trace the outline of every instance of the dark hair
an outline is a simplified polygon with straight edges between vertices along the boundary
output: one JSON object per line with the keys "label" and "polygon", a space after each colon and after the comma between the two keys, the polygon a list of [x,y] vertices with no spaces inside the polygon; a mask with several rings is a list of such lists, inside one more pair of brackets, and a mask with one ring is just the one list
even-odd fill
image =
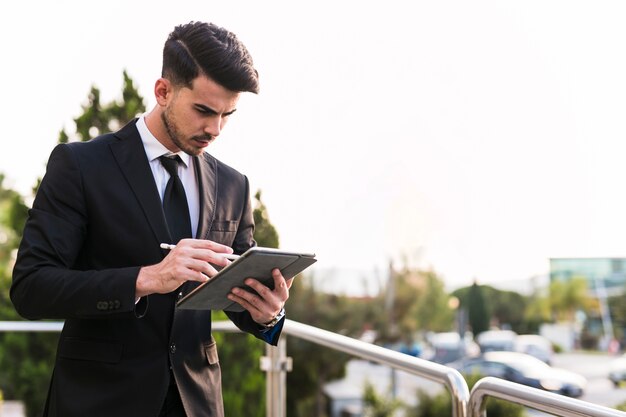
{"label": "dark hair", "polygon": [[175,85],[191,87],[194,79],[201,75],[205,75],[225,88],[232,91],[258,93],[259,89],[258,73],[254,67],[252,58],[246,48],[233,33],[212,23],[192,22],[177,26],[170,34],[164,46],[163,57],[162,77],[169,79]]}

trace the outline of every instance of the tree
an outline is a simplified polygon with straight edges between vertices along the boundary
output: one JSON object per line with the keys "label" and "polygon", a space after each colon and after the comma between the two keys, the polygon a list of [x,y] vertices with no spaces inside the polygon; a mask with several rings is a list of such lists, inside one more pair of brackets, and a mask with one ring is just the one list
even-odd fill
{"label": "tree", "polygon": [[461,307],[467,310],[469,324],[471,325],[472,332],[475,337],[482,332],[489,329],[490,315],[480,286],[475,281],[472,286],[471,286],[465,299],[461,299]]}
{"label": "tree", "polygon": [[449,295],[445,290],[445,286],[443,280],[433,271],[421,271],[420,273],[423,278],[425,284],[423,290],[416,301],[412,314],[417,322],[417,327],[422,331],[429,331],[440,332],[450,330],[453,326],[455,313],[449,306]]}
{"label": "tree", "polygon": [[558,319],[563,320],[574,321],[576,310],[588,310],[591,304],[591,300],[588,294],[587,280],[582,277],[574,277],[569,281],[555,280],[550,283],[550,293],[549,297],[552,313]]}
{"label": "tree", "polygon": [[[96,136],[114,131],[126,124],[138,115],[146,110],[143,98],[134,85],[134,83],[125,70],[123,72],[123,85],[122,96],[120,101],[115,100],[109,103],[102,105],[100,102],[100,90],[96,87],[92,85],[88,98],[87,104],[82,106],[83,113],[74,120],[76,127],[76,134],[79,140],[83,141],[87,141]],[[59,135],[59,142],[62,143],[69,141],[69,137],[63,129]]]}

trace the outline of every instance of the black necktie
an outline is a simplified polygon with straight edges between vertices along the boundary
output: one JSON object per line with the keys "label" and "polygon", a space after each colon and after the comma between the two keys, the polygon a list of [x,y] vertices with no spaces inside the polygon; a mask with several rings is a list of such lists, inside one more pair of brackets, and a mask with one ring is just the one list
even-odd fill
{"label": "black necktie", "polygon": [[173,243],[176,244],[180,239],[192,237],[190,217],[188,205],[183,185],[178,175],[178,163],[183,163],[178,154],[172,157],[162,156],[159,158],[162,165],[171,176],[166,186],[163,201],[163,207],[168,226]]}

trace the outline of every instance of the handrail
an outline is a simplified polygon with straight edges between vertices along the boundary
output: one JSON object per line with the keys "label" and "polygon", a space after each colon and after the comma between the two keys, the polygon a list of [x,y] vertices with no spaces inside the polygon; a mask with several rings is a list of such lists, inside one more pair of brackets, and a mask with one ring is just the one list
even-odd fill
{"label": "handrail", "polygon": [[484,377],[477,382],[472,389],[468,406],[469,417],[486,417],[485,398],[490,396],[522,405],[541,411],[564,417],[625,417],[626,413],[617,410],[564,396],[493,377]]}
{"label": "handrail", "polygon": [[287,319],[284,325],[283,334],[291,335],[321,345],[398,369],[444,384],[451,394],[452,402],[452,417],[466,417],[469,398],[469,390],[467,384],[461,374],[456,370],[452,368],[375,345],[335,333]]}
{"label": "handrail", "polygon": [[[418,358],[325,330],[287,319],[282,330],[282,335],[289,335],[375,362],[395,368],[445,385],[451,395],[453,417],[466,417],[469,398],[469,389],[462,375],[456,369]],[[226,321],[212,323],[212,328],[216,331],[236,332],[237,330],[233,323]]]}
{"label": "handrail", "polygon": [[[626,417],[626,413],[614,409],[548,392],[493,377],[485,377],[478,381],[470,393],[465,381],[459,372],[451,368],[321,329],[287,319],[282,334],[289,335],[375,362],[444,384],[451,394],[453,417],[486,417],[485,400],[489,396],[515,403],[541,411],[564,417]],[[9,331],[33,331],[56,332],[62,330],[63,322],[0,321],[0,332]],[[283,346],[278,357],[268,354],[267,360],[275,362],[265,365],[268,379],[275,379],[267,387],[285,384],[277,374],[285,372],[289,367],[280,363],[286,356]],[[212,323],[212,329],[217,332],[241,332],[231,321],[218,321]],[[284,395],[284,385],[275,389],[281,392],[272,394]],[[275,395],[267,398],[278,402]],[[274,404],[279,410],[284,411],[281,406]],[[278,349],[268,345],[268,349]]]}
{"label": "handrail", "polygon": [[29,321],[0,321],[0,332],[60,332],[63,326],[63,322]]}

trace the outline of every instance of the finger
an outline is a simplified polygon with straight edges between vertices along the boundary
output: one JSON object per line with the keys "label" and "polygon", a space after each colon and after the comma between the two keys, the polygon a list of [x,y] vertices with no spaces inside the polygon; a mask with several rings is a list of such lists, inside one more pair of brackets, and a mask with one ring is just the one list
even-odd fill
{"label": "finger", "polygon": [[199,249],[211,250],[218,253],[223,253],[232,254],[234,249],[226,245],[215,242],[210,240],[202,239],[184,239],[180,241],[183,245],[188,246]]}
{"label": "finger", "polygon": [[179,247],[177,246],[172,253],[168,255],[179,259],[183,259],[187,263],[187,259],[191,259],[206,263],[211,263],[215,265],[224,267],[230,263],[230,261],[219,253],[206,249],[195,248],[191,246],[187,246]]}
{"label": "finger", "polygon": [[288,289],[290,289],[293,283],[293,278],[286,280],[286,284]]}
{"label": "finger", "polygon": [[257,316],[261,314],[261,310],[260,306],[261,302],[260,298],[247,291],[240,288],[233,288],[233,290],[228,294],[228,298],[232,301],[234,301],[241,305],[243,308],[250,312],[253,316]]}
{"label": "finger", "polygon": [[[258,280],[251,278],[247,278],[244,283],[251,288],[264,300],[271,300],[272,295],[272,290]],[[248,291],[249,294],[256,296]]]}
{"label": "finger", "polygon": [[279,295],[283,296],[288,293],[288,290],[291,284],[288,285],[285,279],[279,269],[275,268],[272,272],[272,276],[274,280],[274,289]]}

